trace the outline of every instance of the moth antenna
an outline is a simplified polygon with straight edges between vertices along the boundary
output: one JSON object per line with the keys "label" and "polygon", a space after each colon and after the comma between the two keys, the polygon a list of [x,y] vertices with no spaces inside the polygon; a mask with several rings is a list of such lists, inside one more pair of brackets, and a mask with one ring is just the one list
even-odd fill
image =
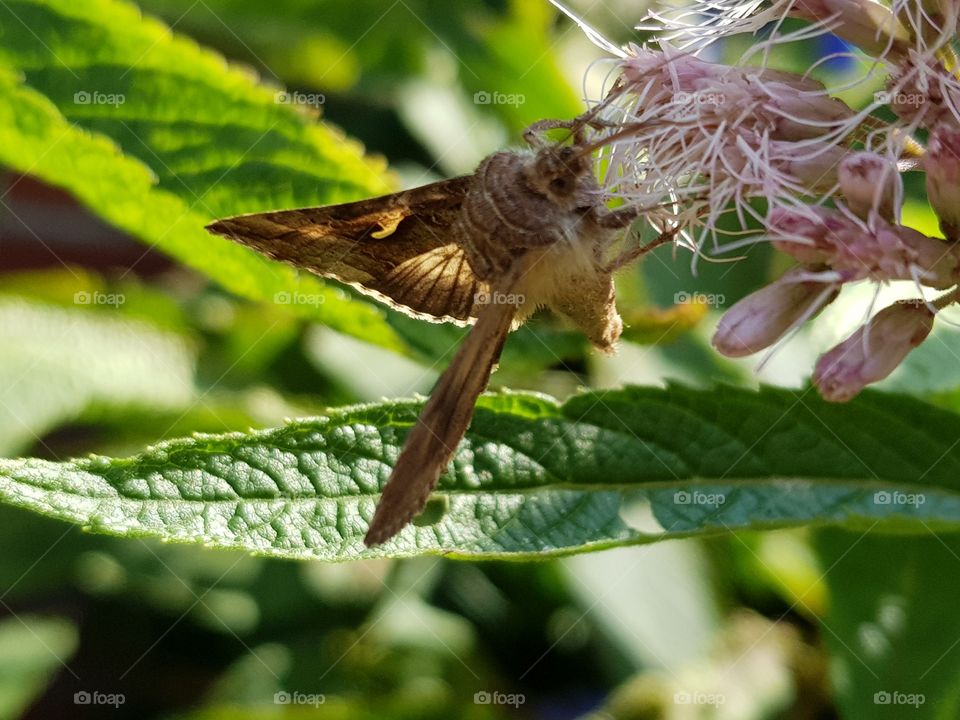
{"label": "moth antenna", "polygon": [[[446,468],[471,421],[477,399],[486,387],[511,327],[517,308],[514,304],[490,302],[481,307],[476,322],[432,392],[415,425],[409,433],[379,502],[364,540],[366,546],[371,547],[385,542],[407,525],[422,510],[442,471]],[[515,292],[516,282],[506,282],[490,290],[490,299]],[[510,276],[516,278],[519,272]]]}

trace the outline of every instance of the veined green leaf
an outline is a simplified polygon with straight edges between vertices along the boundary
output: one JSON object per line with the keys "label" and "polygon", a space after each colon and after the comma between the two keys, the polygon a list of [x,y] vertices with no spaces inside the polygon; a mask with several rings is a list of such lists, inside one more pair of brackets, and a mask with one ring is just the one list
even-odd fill
{"label": "veined green leaf", "polygon": [[225,239],[211,236],[202,228],[214,218],[247,212],[340,202],[390,191],[383,162],[365,157],[359,146],[289,103],[276,101],[278,90],[261,86],[246,72],[229,68],[220,56],[170,32],[161,22],[140,16],[136,6],[117,0],[92,0],[78,4],[69,0],[11,0],[0,7],[0,163],[68,190],[100,217],[213,279],[239,296],[287,304],[291,311],[323,322],[338,330],[394,350],[406,346],[385,321],[386,312],[370,304],[351,300],[343,290],[328,286],[315,277],[269,261]]}
{"label": "veined green leaf", "polygon": [[869,392],[844,407],[822,402],[814,393],[767,389],[758,394],[729,388],[704,391],[675,387],[582,393],[561,404],[543,395],[508,393],[483,396],[472,425],[420,526],[411,526],[384,546],[367,550],[360,542],[405,434],[416,418],[420,402],[400,401],[346,408],[271,430],[195,437],[162,443],[128,459],[95,457],[59,463],[36,460],[0,460],[0,496],[5,502],[85,525],[90,531],[202,543],[285,557],[342,560],[365,556],[433,554],[480,557],[538,557],[736,529],[782,527],[813,522],[901,531],[960,527],[960,417],[904,397]]}

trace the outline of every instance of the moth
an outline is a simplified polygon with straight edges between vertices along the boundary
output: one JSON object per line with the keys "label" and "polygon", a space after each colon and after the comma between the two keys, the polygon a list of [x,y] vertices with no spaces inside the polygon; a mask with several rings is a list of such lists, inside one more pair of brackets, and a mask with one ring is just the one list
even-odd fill
{"label": "moth", "polygon": [[[414,317],[473,326],[440,379],[403,446],[365,536],[367,547],[389,540],[420,513],[469,426],[478,397],[486,387],[508,334],[538,308],[545,307],[573,322],[599,351],[611,353],[623,327],[615,305],[613,271],[669,238],[671,233],[610,258],[618,240],[639,215],[637,208],[608,209],[606,196],[594,176],[592,155],[598,145],[588,141],[583,130],[590,120],[582,118],[569,122],[546,120],[533,124],[524,134],[528,148],[496,152],[482,161],[475,173],[380,197],[337,205],[243,215],[215,221],[206,228],[266,255],[346,284]],[[549,141],[546,131],[560,128],[570,131],[563,141]]]}

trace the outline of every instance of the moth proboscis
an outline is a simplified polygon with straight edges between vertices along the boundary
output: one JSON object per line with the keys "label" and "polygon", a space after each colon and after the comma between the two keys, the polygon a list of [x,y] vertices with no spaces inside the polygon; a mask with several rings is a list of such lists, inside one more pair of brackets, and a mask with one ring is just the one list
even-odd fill
{"label": "moth proboscis", "polygon": [[[641,213],[636,207],[608,210],[606,196],[593,174],[593,153],[603,142],[588,142],[584,132],[592,113],[571,122],[541,121],[525,131],[529,149],[496,152],[482,161],[475,173],[372,199],[330,206],[250,214],[216,221],[206,228],[265,254],[351,286],[415,317],[474,325],[443,374],[406,439],[363,541],[370,547],[386,541],[408,524],[422,509],[469,426],[478,397],[486,387],[508,334],[539,307],[546,307],[573,322],[599,351],[611,353],[623,327],[614,302],[613,271],[673,237],[667,230],[656,241],[610,257],[622,233]],[[560,143],[545,139],[544,130],[567,128],[570,136]]]}

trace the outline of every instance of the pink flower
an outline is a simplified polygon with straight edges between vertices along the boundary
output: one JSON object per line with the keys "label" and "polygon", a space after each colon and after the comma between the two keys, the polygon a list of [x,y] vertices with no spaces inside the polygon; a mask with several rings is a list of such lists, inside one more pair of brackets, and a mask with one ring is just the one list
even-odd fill
{"label": "pink flower", "polygon": [[845,136],[857,123],[856,113],[843,102],[830,96],[820,82],[788,72],[714,64],[662,44],[660,52],[631,45],[620,62],[620,74],[604,116],[616,138],[602,142],[606,169],[605,190],[628,206],[665,209],[654,219],[654,224],[706,229],[688,245],[702,247],[708,234],[716,238],[717,217],[732,205],[742,217],[757,214],[752,198],[762,197],[769,207],[795,204],[795,199],[835,189],[838,164],[848,151],[833,138]]}
{"label": "pink flower", "polygon": [[904,226],[894,225],[876,217],[869,226],[854,220],[835,210],[814,207],[798,211],[779,208],[772,211],[767,221],[767,229],[774,246],[803,263],[826,265],[840,273],[845,281],[868,279],[879,281],[896,280],[911,280],[936,288],[950,288],[960,280],[960,257],[955,247]]}
{"label": "pink flower", "polygon": [[960,82],[946,69],[941,61],[927,52],[920,57],[893,68],[886,84],[886,92],[878,94],[876,99],[889,106],[890,110],[908,127],[933,127],[944,122],[957,122],[960,102]]}
{"label": "pink flower", "polygon": [[849,209],[862,219],[869,220],[874,213],[888,222],[894,222],[898,219],[903,193],[903,183],[895,163],[887,158],[875,153],[863,151],[849,154],[840,164],[838,175],[839,186]]}
{"label": "pink flower", "polygon": [[813,195],[829,192],[839,184],[838,172],[845,159],[850,153],[844,148],[825,142],[799,144],[787,141],[770,141],[769,168],[758,167],[758,171],[764,171],[769,178],[771,169],[785,173],[784,183],[793,181],[800,190]]}
{"label": "pink flower", "polygon": [[[846,401],[867,384],[885,377],[930,331],[936,310],[960,303],[960,79],[956,51],[960,0],[690,0],[681,6],[651,10],[644,28],[657,32],[649,47],[630,46],[618,54],[619,74],[602,107],[602,121],[594,125],[600,139],[605,190],[626,207],[640,208],[653,227],[670,227],[700,258],[709,255],[704,246],[712,239],[714,253],[731,252],[765,239],[798,262],[800,266],[735,304],[721,319],[711,342],[722,354],[738,358],[769,347],[831,302],[844,283],[865,280],[882,284],[899,279],[947,292],[929,304],[896,305],[881,311],[865,326],[819,360],[814,381],[826,399]],[[862,72],[838,83],[837,92],[886,76],[885,87],[857,113],[813,78],[821,63],[815,62],[803,76],[766,67],[788,45],[830,32],[854,44]],[[927,195],[948,242],[900,224],[904,191],[901,173],[918,170],[926,173]],[[756,33],[768,30],[734,66],[709,63],[696,54],[711,42],[740,33]],[[766,227],[763,237],[750,232],[758,221]],[[784,23],[788,16],[807,20],[808,24]]]}
{"label": "pink flower", "polygon": [[634,110],[647,114],[652,107],[662,120],[695,122],[701,126],[714,127],[722,126],[731,130],[748,129],[774,140],[799,140],[818,137],[832,127],[840,127],[853,120],[855,113],[843,102],[830,96],[818,81],[788,72],[722,65],[708,62],[665,46],[662,53],[631,45],[621,67],[622,80],[629,97],[640,99],[640,106]]}
{"label": "pink flower", "polygon": [[927,152],[923,159],[923,167],[926,172],[926,188],[929,201],[940,219],[940,226],[946,236],[951,240],[960,240],[960,129],[946,124],[941,124],[936,127],[929,140]]}
{"label": "pink flower", "polygon": [[873,317],[869,322],[818,360],[813,379],[814,384],[825,399],[836,402],[845,402],[851,399],[867,385],[884,379],[902,362],[909,352],[927,337],[933,326],[934,312],[920,301],[906,303],[899,303],[886,308]]}
{"label": "pink flower", "polygon": [[781,276],[777,281],[758,290],[743,298],[725,312],[719,323],[711,342],[718,351],[727,357],[740,357],[752,354],[771,346],[793,328],[816,314],[838,295],[838,285],[804,279],[812,273],[804,269],[795,269]]}

